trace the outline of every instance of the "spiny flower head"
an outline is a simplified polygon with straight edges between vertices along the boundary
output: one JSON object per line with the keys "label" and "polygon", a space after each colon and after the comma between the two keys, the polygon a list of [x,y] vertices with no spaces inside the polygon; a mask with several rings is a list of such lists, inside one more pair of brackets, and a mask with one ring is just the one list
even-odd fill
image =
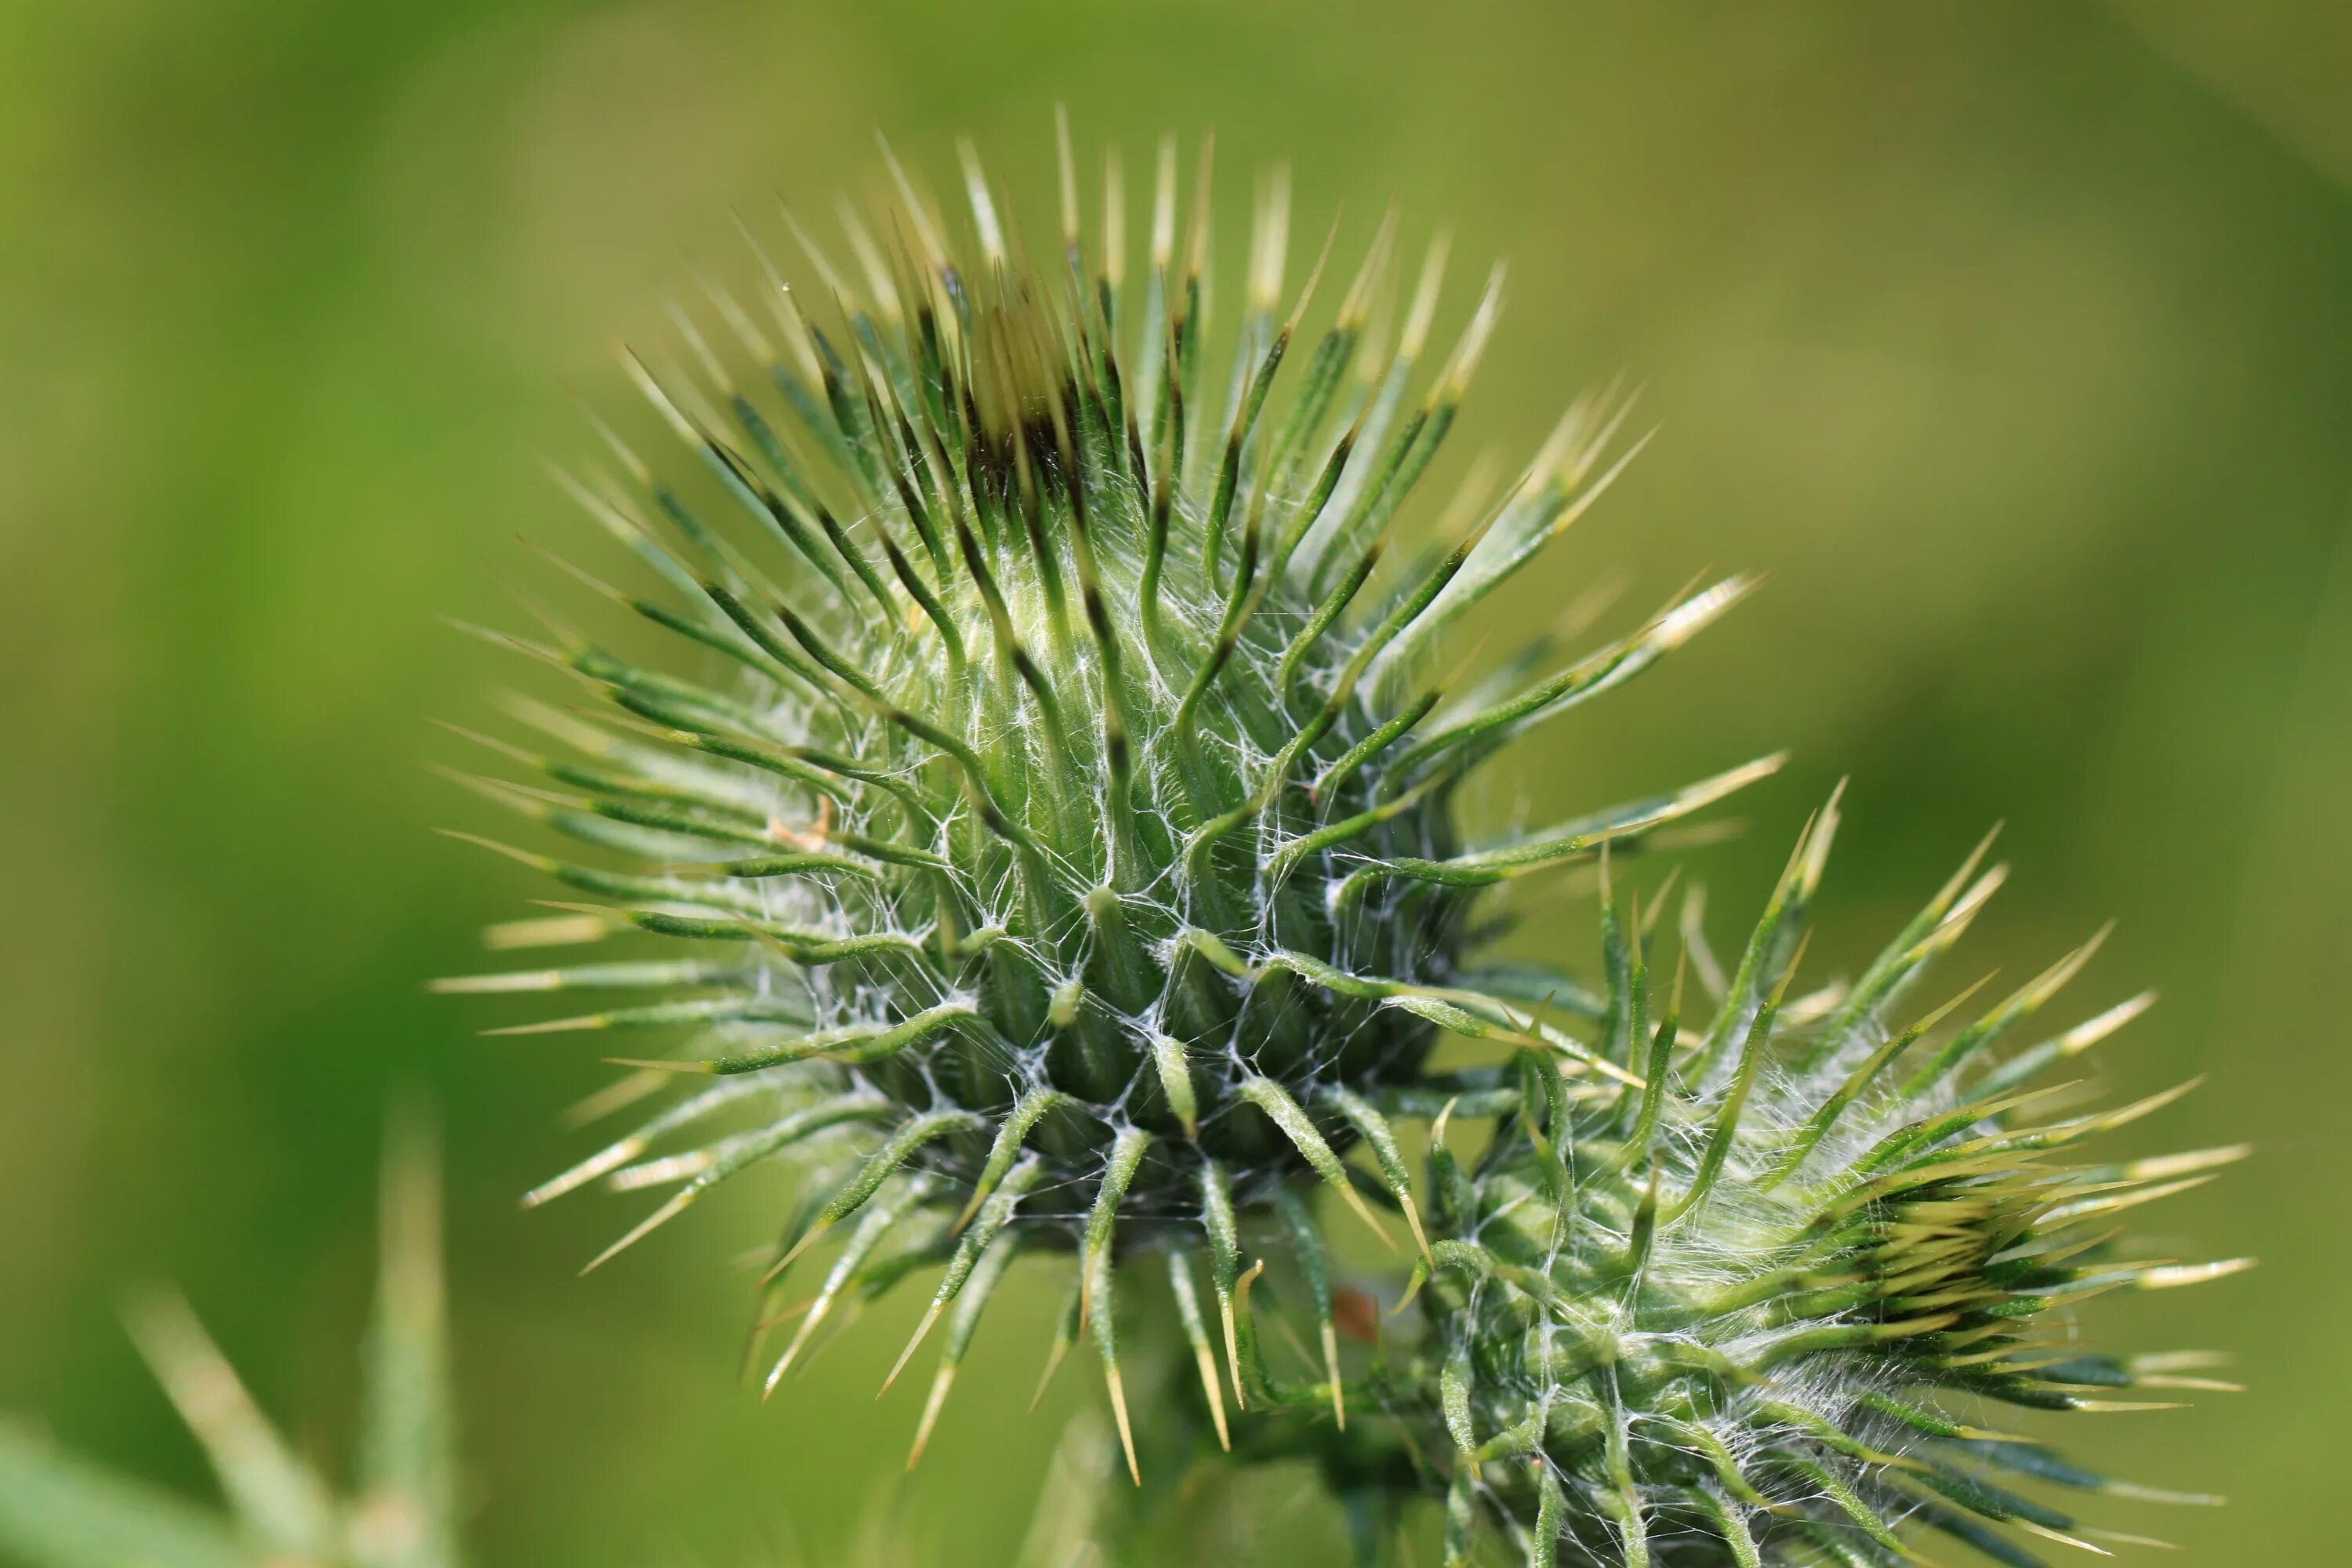
{"label": "spiny flower head", "polygon": [[[1917,1563],[1922,1530],[1955,1538],[2000,1563],[2033,1568],[2021,1535],[2078,1546],[2121,1540],[2016,1489],[2068,1488],[2146,1500],[2213,1501],[2114,1482],[2068,1463],[1993,1412],[2152,1409],[2127,1391],[2224,1387],[2199,1376],[2210,1355],[2108,1357],[2081,1348],[2076,1308],[2104,1291],[2195,1284],[2247,1266],[2150,1259],[2118,1249],[2116,1215],[2200,1183],[2242,1147],[2106,1163],[2080,1152],[2088,1141],[2168,1105],[2183,1089],[2104,1111],[2065,1103],[2076,1084],[2042,1082],[2145,1009],[2141,995],[1996,1059],[2091,957],[2097,937],[1966,1024],[1946,1029],[1978,986],[1898,1024],[1903,999],[1959,937],[2005,877],[1971,858],[1853,983],[1791,995],[1812,900],[1837,821],[1834,798],[1807,830],[1729,980],[1688,922],[1684,954],[1717,1003],[1704,1027],[1685,1027],[1683,961],[1664,988],[1653,970],[1651,922],[1601,894],[1608,1005],[1598,1045],[1617,1075],[1570,1080],[1541,1053],[1525,1053],[1511,1071],[1457,1079],[1453,1108],[1497,1117],[1494,1138],[1465,1165],[1438,1127],[1429,1160],[1431,1261],[1415,1281],[1429,1333],[1414,1358],[1373,1371],[1348,1397],[1395,1415],[1423,1452],[1444,1456],[1448,1563],[1467,1563],[1497,1525],[1530,1564]],[[1331,1392],[1268,1379],[1244,1302],[1244,1361],[1265,1405],[1313,1405]]]}
{"label": "spiny flower head", "polygon": [[1497,318],[1499,271],[1447,353],[1431,351],[1447,247],[1433,244],[1391,336],[1394,220],[1381,224],[1310,350],[1291,349],[1324,285],[1329,243],[1285,305],[1289,197],[1281,174],[1261,184],[1237,330],[1212,337],[1207,149],[1180,253],[1175,148],[1160,150],[1144,277],[1129,280],[1119,165],[1108,162],[1097,245],[1086,244],[1066,132],[1058,253],[1033,260],[967,147],[968,218],[951,226],[893,160],[898,204],[879,231],[845,207],[854,280],[803,234],[816,303],[768,264],[757,309],[714,284],[704,317],[674,311],[686,365],[625,362],[684,466],[656,465],[612,434],[620,473],[566,481],[660,591],[599,589],[665,630],[684,662],[656,669],[555,623],[551,643],[511,641],[581,679],[604,709],[599,719],[523,705],[557,755],[491,742],[545,782],[477,785],[591,851],[580,858],[509,850],[599,901],[504,931],[509,942],[652,931],[689,942],[692,953],[450,982],[463,990],[636,989],[649,999],[529,1028],[692,1030],[685,1058],[641,1067],[634,1089],[686,1075],[695,1090],[532,1195],[536,1201],[605,1176],[623,1187],[683,1184],[622,1246],[748,1165],[782,1155],[809,1170],[775,1269],[839,1226],[847,1238],[768,1376],[772,1388],[837,1306],[930,1261],[946,1265],[925,1330],[953,1309],[933,1414],[993,1281],[1016,1249],[1074,1251],[1079,1260],[1061,1343],[1091,1332],[1125,1433],[1110,1280],[1142,1244],[1173,1247],[1181,1308],[1196,1322],[1188,1254],[1205,1239],[1228,1321],[1238,1225],[1319,1180],[1386,1236],[1342,1159],[1355,1143],[1373,1153],[1370,1199],[1416,1215],[1389,1121],[1443,1031],[1539,1047],[1581,1071],[1581,1047],[1475,972],[1469,907],[1484,889],[1643,836],[1770,770],[1769,760],[1650,799],[1490,842],[1465,841],[1453,816],[1457,785],[1521,734],[1646,668],[1742,595],[1736,579],[1696,592],[1600,653],[1554,671],[1546,638],[1486,679],[1454,682],[1446,637],[1603,489],[1620,410],[1581,401],[1515,483],[1465,492],[1423,554],[1392,549],[1406,506],[1448,432]]}

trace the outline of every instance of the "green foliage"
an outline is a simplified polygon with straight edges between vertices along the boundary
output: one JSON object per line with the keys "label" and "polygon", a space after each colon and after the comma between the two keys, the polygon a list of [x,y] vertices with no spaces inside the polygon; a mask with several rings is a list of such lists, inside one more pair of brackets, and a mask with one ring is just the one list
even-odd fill
{"label": "green foliage", "polygon": [[[579,679],[599,716],[519,705],[554,752],[487,742],[536,782],[467,782],[588,852],[578,859],[491,844],[598,901],[493,932],[500,945],[587,942],[647,931],[691,944],[693,958],[544,968],[443,983],[446,990],[623,992],[624,1003],[507,1032],[687,1030],[680,1056],[635,1062],[620,1103],[683,1079],[691,1090],[530,1195],[535,1203],[592,1182],[676,1189],[608,1258],[734,1174],[782,1156],[806,1173],[766,1279],[761,1330],[791,1328],[764,1376],[772,1391],[836,1312],[929,1263],[945,1269],[916,1342],[949,1321],[918,1454],[993,1284],[1016,1251],[1075,1254],[1069,1310],[1052,1360],[1083,1335],[1100,1357],[1131,1473],[1137,1468],[1113,1285],[1143,1249],[1168,1249],[1216,1430],[1227,1428],[1192,1259],[1203,1254],[1229,1364],[1244,1236],[1270,1224],[1320,1249],[1298,1191],[1321,1183],[1395,1247],[1373,1204],[1419,1215],[1388,1119],[1430,1099],[1423,1068],[1441,1034],[1591,1059],[1549,1008],[1481,987],[1469,911],[1484,889],[1634,843],[1771,770],[1771,759],[1644,800],[1488,842],[1465,842],[1453,818],[1454,791],[1517,737],[1644,669],[1742,595],[1738,579],[1683,597],[1630,636],[1559,671],[1547,637],[1483,680],[1449,669],[1446,636],[1601,493],[1621,409],[1581,400],[1516,482],[1465,489],[1425,554],[1395,549],[1403,509],[1447,435],[1497,316],[1499,271],[1444,357],[1429,353],[1447,247],[1433,244],[1409,295],[1394,299],[1395,220],[1381,223],[1310,351],[1289,353],[1323,287],[1328,241],[1286,307],[1287,181],[1261,182],[1237,327],[1211,333],[1210,162],[1204,146],[1180,247],[1176,149],[1161,147],[1141,276],[1130,279],[1121,168],[1110,159],[1091,246],[1066,132],[1058,247],[1034,262],[967,147],[968,219],[952,226],[893,161],[899,205],[874,226],[845,208],[854,279],[792,224],[818,286],[809,307],[768,259],[757,311],[711,283],[706,321],[673,312],[690,370],[630,357],[625,367],[688,470],[676,479],[607,428],[618,470],[563,481],[660,588],[657,598],[573,575],[667,635],[688,676],[631,659],[549,615],[550,641],[495,637]],[[789,1274],[814,1243],[846,1235],[819,1286],[794,1300]],[[1375,1155],[1364,1192],[1345,1160],[1359,1144]]]}
{"label": "green foliage", "polygon": [[[438,1174],[425,1137],[413,1125],[396,1128],[387,1153],[378,1297],[367,1346],[356,1492],[346,1500],[271,1426],[180,1297],[156,1294],[130,1312],[132,1335],[211,1462],[229,1505],[222,1514],[64,1454],[34,1434],[0,1427],[0,1550],[34,1568],[457,1568],[459,1508],[446,1310],[439,1247]],[[1098,1421],[1081,1416],[1066,1430],[1034,1513],[1016,1568],[1066,1568],[1114,1549],[1122,1521],[1103,1505],[1118,1450]],[[877,1513],[849,1551],[856,1568],[893,1568],[940,1559],[900,1517]]]}
{"label": "green foliage", "polygon": [[134,1339],[212,1464],[228,1505],[222,1515],[62,1455],[28,1433],[0,1431],[0,1548],[42,1568],[225,1568],[305,1563],[319,1568],[457,1568],[457,1514],[436,1171],[421,1131],[398,1130],[387,1152],[380,1270],[374,1320],[367,1342],[361,1434],[352,1493],[344,1497],[273,1428],[180,1297],[162,1293],[138,1302],[128,1316]]}

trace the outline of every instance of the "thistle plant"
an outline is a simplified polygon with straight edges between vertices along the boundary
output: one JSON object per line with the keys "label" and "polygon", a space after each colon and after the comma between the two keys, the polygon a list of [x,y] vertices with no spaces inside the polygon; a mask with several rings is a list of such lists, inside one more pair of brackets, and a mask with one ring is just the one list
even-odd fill
{"label": "thistle plant", "polygon": [[[1465,488],[1424,552],[1396,548],[1412,499],[1448,434],[1497,317],[1498,270],[1443,357],[1432,354],[1447,246],[1433,244],[1391,335],[1395,219],[1381,223],[1311,348],[1290,352],[1325,284],[1329,241],[1289,294],[1287,181],[1261,182],[1237,327],[1212,335],[1211,161],[1204,146],[1181,250],[1176,149],[1160,149],[1142,278],[1129,279],[1121,166],[1109,160],[1091,242],[1064,130],[1058,246],[1034,258],[967,145],[967,217],[952,226],[893,159],[898,206],[877,225],[844,207],[854,279],[793,225],[817,286],[808,304],[752,239],[767,279],[754,305],[712,282],[705,311],[673,310],[684,364],[625,357],[677,468],[607,427],[616,468],[564,481],[659,589],[591,588],[658,627],[688,664],[636,662],[549,616],[550,640],[498,637],[578,678],[596,716],[520,704],[549,751],[487,741],[536,781],[468,783],[588,851],[580,857],[490,844],[597,900],[497,934],[505,945],[652,932],[680,940],[690,956],[545,967],[444,983],[451,991],[634,991],[637,998],[505,1032],[687,1030],[682,1056],[635,1061],[616,1099],[688,1086],[641,1124],[530,1195],[534,1204],[594,1181],[676,1188],[607,1258],[745,1168],[782,1156],[807,1173],[770,1268],[767,1321],[790,1334],[763,1373],[770,1390],[808,1353],[835,1311],[930,1263],[944,1270],[908,1352],[948,1321],[918,1453],[992,1289],[1016,1253],[1067,1255],[1072,1283],[1052,1362],[1083,1333],[1097,1350],[1131,1472],[1136,1450],[1118,1352],[1119,1282],[1153,1250],[1197,1354],[1215,1429],[1229,1435],[1200,1279],[1203,1256],[1235,1400],[1234,1302],[1245,1231],[1282,1221],[1305,1255],[1324,1246],[1299,1193],[1319,1182],[1391,1246],[1426,1240],[1391,1118],[1435,1109],[1423,1070],[1441,1033],[1546,1052],[1576,1072],[1606,1065],[1555,1020],[1581,993],[1478,968],[1481,892],[1650,836],[1768,772],[1773,761],[1538,829],[1473,841],[1454,820],[1460,786],[1519,737],[1644,669],[1741,596],[1738,579],[1680,598],[1628,637],[1560,668],[1544,638],[1488,676],[1463,679],[1450,635],[1608,486],[1621,408],[1583,399],[1514,482]],[[842,1242],[815,1292],[790,1306],[783,1276],[822,1237]]]}
{"label": "thistle plant", "polygon": [[[1818,814],[1728,977],[1688,901],[1672,982],[1653,963],[1662,891],[1621,906],[1632,859],[1778,759],[1546,826],[1481,839],[1463,821],[1463,787],[1528,732],[1639,674],[1744,595],[1739,577],[1683,595],[1626,637],[1570,662],[1540,634],[1478,674],[1464,624],[1603,491],[1627,458],[1612,399],[1580,400],[1530,465],[1498,489],[1478,470],[1426,526],[1412,508],[1496,326],[1497,271],[1447,353],[1433,353],[1446,244],[1400,289],[1393,214],[1327,290],[1332,240],[1289,289],[1287,182],[1260,182],[1236,327],[1214,335],[1207,150],[1180,243],[1178,157],[1162,145],[1137,278],[1116,159],[1090,228],[1064,128],[1057,244],[1036,258],[968,146],[965,216],[951,225],[895,159],[886,217],[842,209],[854,275],[788,218],[816,288],[796,291],[747,226],[764,281],[751,303],[712,280],[698,310],[673,308],[677,355],[624,358],[667,459],[599,421],[614,462],[562,480],[656,590],[566,571],[658,635],[641,658],[543,610],[544,638],[483,634],[569,675],[587,709],[513,703],[546,743],[474,736],[534,778],[463,781],[585,851],[485,843],[594,900],[492,931],[502,948],[666,936],[683,956],[603,958],[442,982],[448,991],[620,993],[617,1001],[496,1033],[666,1031],[675,1051],[631,1057],[599,1114],[670,1096],[528,1201],[590,1185],[674,1189],[593,1268],[751,1166],[782,1160],[801,1173],[765,1274],[754,1363],[771,1392],[854,1307],[935,1266],[930,1302],[889,1378],[945,1323],[913,1456],[919,1456],[995,1286],[1020,1254],[1060,1255],[1070,1279],[1046,1373],[1084,1336],[1097,1353],[1129,1476],[1141,1479],[1119,1325],[1161,1300],[1198,1382],[1154,1384],[1142,1430],[1209,1430],[1240,1459],[1313,1457],[1359,1515],[1367,1562],[1412,1499],[1442,1499],[1452,1564],[1502,1539],[1531,1563],[1736,1565],[1918,1562],[1916,1525],[2023,1564],[2021,1532],[2087,1544],[2096,1533],[1995,1477],[2141,1497],[1987,1424],[1979,1405],[2113,1408],[2117,1389],[2205,1386],[2198,1358],[2102,1359],[2072,1348],[2075,1306],[2105,1289],[2177,1286],[2237,1268],[2137,1259],[2101,1230],[2107,1216],[2192,1183],[2242,1151],[2084,1164],[2074,1148],[2167,1102],[2077,1112],[2041,1081],[2140,1010],[2132,1001],[2000,1059],[2010,1039],[2087,960],[2095,942],[1969,1025],[1945,1028],[1962,997],[1901,1025],[1896,1011],[2003,879],[1977,855],[1853,984],[1790,994],[1838,808]],[[1486,957],[1518,878],[1598,861],[1603,920],[1598,984]],[[1320,1222],[1345,1207],[1411,1268],[1414,1310],[1342,1352],[1352,1302]],[[821,1243],[829,1262],[812,1290],[793,1273]],[[1713,1011],[1685,1026],[1685,970]],[[1403,1131],[1430,1128],[1418,1180]]]}
{"label": "thistle plant", "polygon": [[[1572,1073],[1551,1053],[1522,1051],[1507,1068],[1454,1076],[1427,1156],[1431,1256],[1411,1281],[1425,1331],[1404,1355],[1378,1360],[1343,1391],[1349,1403],[1382,1411],[1425,1461],[1419,1479],[1445,1493],[1447,1563],[1471,1563],[1481,1539],[1504,1538],[1534,1564],[1883,1564],[1926,1562],[1916,1537],[1935,1531],[2013,1568],[2039,1563],[2019,1536],[2092,1549],[2145,1539],[2089,1527],[2018,1486],[2180,1504],[2219,1500],[2115,1481],[2071,1463],[1990,1412],[2160,1410],[2177,1390],[2218,1389],[2208,1353],[2111,1357],[2082,1348],[2077,1308],[2109,1289],[2164,1289],[2236,1274],[2248,1259],[2196,1264],[2136,1255],[2119,1240],[2116,1215],[2199,1184],[2247,1151],[2240,1146],[2116,1163],[2083,1157],[2081,1145],[2170,1104],[2188,1085],[2106,1110],[2082,1106],[2079,1083],[2046,1081],[2146,1009],[2138,995],[1995,1059],[2093,956],[2097,936],[1969,1022],[1947,1028],[1982,982],[1898,1025],[1903,1001],[1967,929],[2007,875],[1979,850],[1853,982],[1791,994],[1838,812],[1834,797],[1807,828],[1728,980],[1691,919],[1669,983],[1654,970],[1654,917],[1601,889],[1606,1008],[1594,1043],[1614,1075]],[[1261,1350],[1244,1279],[1241,1365],[1261,1405],[1313,1410],[1335,1395],[1330,1384],[1283,1382]],[[1448,1141],[1448,1113],[1493,1117],[1494,1136],[1466,1163]],[[1688,972],[1713,1000],[1704,1025],[1685,1026]]]}

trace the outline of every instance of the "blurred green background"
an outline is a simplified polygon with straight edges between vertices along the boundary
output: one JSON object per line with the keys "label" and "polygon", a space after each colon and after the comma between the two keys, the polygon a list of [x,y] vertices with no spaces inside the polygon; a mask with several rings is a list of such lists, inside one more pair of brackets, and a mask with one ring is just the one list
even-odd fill
{"label": "blurred green background", "polygon": [[[1215,128],[1224,170],[1290,155],[1310,235],[1344,202],[1358,241],[1386,198],[1457,228],[1456,312],[1489,252],[1513,261],[1511,306],[1460,447],[1530,447],[1571,393],[1626,373],[1661,437],[1508,608],[1530,616],[1610,574],[1642,610],[1703,566],[1769,568],[1767,591],[1660,672],[1522,754],[1528,810],[1594,804],[1788,743],[1797,762],[1747,805],[1754,831],[1703,859],[1723,920],[1751,908],[1806,810],[1841,773],[1853,777],[1819,954],[1850,963],[2000,817],[2018,877],[1970,946],[2017,979],[2115,914],[2122,930],[2072,997],[2078,1016],[2151,984],[2166,1000],[2108,1058],[2125,1091],[2210,1072],[2208,1088],[2133,1135],[2145,1147],[2255,1140],[2259,1162],[2150,1219],[2189,1257],[2259,1254],[2254,1276],[2105,1310],[2116,1342],[2233,1348],[2252,1391],[2171,1414],[2104,1418],[2076,1446],[2150,1481],[2228,1492],[2226,1511],[2101,1519],[2178,1539],[2197,1563],[2340,1560],[2334,1483],[2352,1368],[2345,979],[2352,825],[2352,10],[2277,0],[2237,4],[1175,5],[510,0],[325,5],[271,0],[0,4],[0,1408],[39,1411],[73,1447],[200,1489],[202,1465],[125,1342],[113,1308],[131,1282],[180,1282],[271,1407],[322,1449],[348,1427],[372,1247],[375,1147],[386,1093],[418,1084],[444,1110],[476,1557],[486,1563],[736,1563],[781,1540],[823,1563],[877,1510],[898,1510],[957,1564],[1006,1560],[1082,1376],[1024,1417],[1048,1307],[1039,1288],[992,1319],[921,1476],[896,1489],[917,1397],[868,1398],[918,1302],[896,1301],[766,1410],[731,1381],[746,1291],[731,1258],[766,1223],[756,1195],[714,1203],[586,1283],[572,1272],[638,1208],[593,1197],[524,1217],[512,1198],[579,1150],[552,1112],[602,1077],[576,1040],[476,1040],[483,1012],[421,993],[421,977],[479,966],[475,931],[539,889],[427,830],[479,814],[417,764],[457,754],[425,718],[475,719],[509,669],[435,616],[516,619],[499,578],[544,579],[513,537],[579,538],[534,457],[585,448],[567,391],[611,396],[610,338],[656,330],[659,294],[730,247],[727,207],[781,187],[810,208],[873,177],[873,129],[940,171],[963,132],[1032,199],[1049,191],[1052,104],[1066,100],[1086,145]],[[1247,1561],[1338,1561],[1334,1520],[1301,1502]]]}

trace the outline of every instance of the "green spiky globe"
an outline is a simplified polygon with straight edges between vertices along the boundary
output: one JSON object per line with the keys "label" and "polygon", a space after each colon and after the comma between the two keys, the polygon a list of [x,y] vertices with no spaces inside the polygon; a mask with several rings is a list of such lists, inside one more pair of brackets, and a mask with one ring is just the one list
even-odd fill
{"label": "green spiky globe", "polygon": [[549,1186],[681,1184],[625,1245],[746,1166],[784,1157],[807,1171],[771,1280],[837,1226],[847,1237],[768,1374],[772,1387],[841,1301],[943,1260],[929,1329],[954,1308],[931,1413],[1008,1258],[1041,1247],[1078,1256],[1062,1343],[1090,1331],[1126,1436],[1110,1282],[1140,1247],[1171,1248],[1179,1304],[1199,1342],[1192,1250],[1205,1241],[1228,1340],[1242,1226],[1322,1182],[1384,1234],[1343,1159],[1370,1147],[1369,1197],[1419,1221],[1390,1115],[1431,1107],[1423,1069],[1441,1031],[1537,1047],[1577,1068],[1586,1050],[1546,1018],[1557,985],[1521,994],[1474,970],[1468,908],[1483,889],[1638,839],[1770,770],[1766,761],[1674,793],[1493,842],[1465,842],[1452,813],[1456,786],[1524,732],[1640,671],[1740,596],[1736,580],[1685,598],[1619,643],[1550,674],[1543,642],[1495,676],[1449,689],[1446,636],[1606,485],[1613,413],[1584,401],[1514,484],[1465,490],[1425,552],[1391,549],[1495,325],[1499,272],[1441,363],[1424,364],[1444,271],[1440,240],[1409,294],[1393,299],[1394,222],[1381,226],[1309,353],[1288,353],[1318,298],[1329,245],[1286,307],[1286,182],[1262,182],[1237,330],[1212,336],[1206,151],[1179,257],[1175,154],[1162,148],[1140,286],[1129,281],[1119,168],[1108,163],[1097,243],[1086,244],[1066,136],[1059,249],[1033,260],[966,148],[968,217],[951,226],[894,163],[900,203],[877,227],[847,214],[855,282],[801,236],[816,289],[795,292],[772,265],[756,307],[712,286],[709,325],[675,311],[686,367],[630,357],[627,369],[685,461],[657,466],[608,431],[621,472],[566,481],[659,590],[600,589],[667,633],[669,650],[640,661],[556,622],[551,643],[506,639],[580,678],[603,716],[520,707],[558,753],[498,747],[544,779],[481,789],[588,848],[579,859],[510,849],[596,901],[503,932],[515,944],[650,931],[678,939],[693,956],[561,967],[451,983],[457,990],[637,990],[645,999],[530,1028],[687,1031],[681,1056],[646,1065],[624,1091],[682,1079],[688,1092]]}
{"label": "green spiky globe", "polygon": [[1855,981],[1792,996],[1808,915],[1837,821],[1834,799],[1809,827],[1729,979],[1689,923],[1683,951],[1717,1004],[1704,1027],[1684,1027],[1685,971],[1658,987],[1638,899],[1629,914],[1602,889],[1602,949],[1609,1002],[1599,1041],[1618,1077],[1566,1078],[1546,1054],[1527,1052],[1488,1089],[1464,1082],[1455,1107],[1497,1117],[1494,1137],[1465,1164],[1439,1127],[1429,1155],[1431,1259],[1413,1281],[1426,1333],[1411,1354],[1378,1363],[1349,1384],[1288,1383],[1274,1373],[1243,1290],[1241,1364],[1261,1406],[1310,1408],[1335,1397],[1383,1413],[1427,1460],[1406,1488],[1445,1490],[1447,1564],[1482,1563],[1481,1542],[1508,1542],[1513,1562],[1632,1568],[1923,1563],[1934,1531],[2012,1568],[2036,1568],[2035,1537],[2077,1547],[2140,1540],[2085,1525],[2042,1496],[2050,1487],[2175,1504],[2219,1500],[2111,1481],[2006,1428],[2032,1412],[2155,1408],[2126,1390],[2215,1388],[2201,1353],[2117,1359],[2084,1349],[2076,1308],[2107,1289],[2162,1289],[2235,1274],[2245,1259],[2192,1265],[2137,1254],[2118,1240],[2114,1216],[2194,1184],[2247,1151],[2232,1147],[2116,1163],[2082,1158],[2082,1144],[2177,1100],[2180,1089],[2106,1110],[2084,1109],[2076,1083],[2042,1081],[2146,1008],[2140,995],[1995,1060],[2100,945],[2097,937],[1969,1023],[1944,1028],[1977,987],[1899,1025],[1902,999],[1974,920],[2006,873],[1979,869],[1982,847]]}

